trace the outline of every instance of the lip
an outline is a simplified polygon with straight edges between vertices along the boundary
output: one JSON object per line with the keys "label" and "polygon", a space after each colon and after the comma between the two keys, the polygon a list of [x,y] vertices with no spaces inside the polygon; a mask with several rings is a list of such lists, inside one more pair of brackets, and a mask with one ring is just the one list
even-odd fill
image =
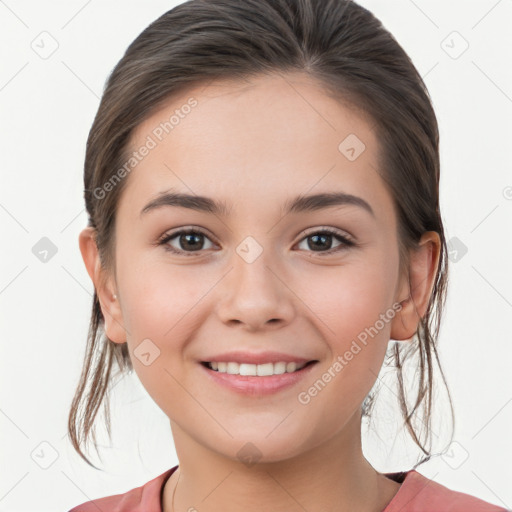
{"label": "lip", "polygon": [[[296,384],[309,374],[319,361],[310,359],[308,364],[300,370],[294,372],[268,376],[245,376],[234,374],[222,373],[211,369],[202,363],[198,364],[201,369],[213,382],[233,391],[240,394],[252,396],[264,396],[277,393]],[[219,359],[219,361],[226,361],[226,359]],[[307,362],[308,360],[302,360],[300,362]],[[281,358],[280,361],[285,361]]]}
{"label": "lip", "polygon": [[288,354],[270,351],[255,353],[240,351],[233,351],[220,354],[213,355],[209,358],[205,358],[202,362],[236,362],[240,364],[244,363],[251,364],[259,364],[283,362],[294,362],[298,364],[306,363],[315,359],[313,358],[303,358]]}

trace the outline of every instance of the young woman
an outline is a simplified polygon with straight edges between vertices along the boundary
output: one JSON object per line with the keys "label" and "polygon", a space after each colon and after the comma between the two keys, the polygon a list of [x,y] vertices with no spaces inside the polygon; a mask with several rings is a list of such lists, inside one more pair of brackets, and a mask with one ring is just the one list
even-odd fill
{"label": "young woman", "polygon": [[[272,510],[320,512],[497,511],[504,509],[435,483],[411,468],[400,473],[378,473],[362,454],[361,416],[371,414],[372,390],[387,353],[393,355],[398,371],[399,404],[408,431],[429,460],[430,423],[436,343],[447,282],[446,242],[439,207],[439,139],[436,118],[423,81],[403,49],[372,14],[354,2],[343,0],[195,0],[178,5],[147,27],[130,46],[110,76],[88,139],[84,181],[89,224],[80,234],[80,249],[95,290],[88,348],[82,376],[70,413],[69,428],[73,444],[82,457],[81,441],[87,438],[116,363],[122,372],[133,369],[152,398],[169,418],[179,464],[141,487],[79,505],[72,512],[103,511],[146,512]],[[401,364],[417,355],[416,394],[411,403],[404,389]]]}

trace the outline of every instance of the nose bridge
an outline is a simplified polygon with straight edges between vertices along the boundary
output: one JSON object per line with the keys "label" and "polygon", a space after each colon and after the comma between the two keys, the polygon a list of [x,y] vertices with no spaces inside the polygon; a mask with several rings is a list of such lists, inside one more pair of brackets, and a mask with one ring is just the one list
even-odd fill
{"label": "nose bridge", "polygon": [[264,326],[268,321],[274,323],[278,320],[282,323],[290,322],[293,312],[293,306],[290,292],[281,276],[272,248],[265,248],[253,236],[246,236],[235,249],[230,264],[231,270],[226,277],[224,284],[221,288],[217,311],[222,321],[246,324],[254,328]]}

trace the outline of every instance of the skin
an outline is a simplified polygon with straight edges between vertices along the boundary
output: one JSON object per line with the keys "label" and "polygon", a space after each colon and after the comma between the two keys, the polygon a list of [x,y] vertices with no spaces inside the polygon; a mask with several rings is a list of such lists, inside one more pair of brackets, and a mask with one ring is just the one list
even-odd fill
{"label": "skin", "polygon": [[[136,373],[153,399],[169,418],[180,467],[165,484],[162,510],[170,512],[173,492],[180,477],[173,504],[176,512],[195,507],[203,511],[347,511],[382,512],[401,486],[377,471],[363,457],[360,431],[362,402],[376,381],[390,338],[406,342],[413,336],[427,307],[439,258],[440,240],[436,232],[426,232],[410,255],[409,280],[400,274],[396,216],[392,199],[377,171],[378,141],[370,120],[330,97],[312,78],[302,74],[274,74],[241,81],[219,81],[193,88],[173,98],[136,128],[130,141],[132,149],[140,147],[155,128],[193,95],[199,104],[130,172],[116,212],[115,272],[102,269],[90,227],[80,233],[80,250],[99,297],[109,339],[116,343],[127,343]],[[250,351],[277,350],[319,361],[306,379],[271,396],[245,396],[211,383],[198,364],[205,356],[240,348]],[[297,395],[311,387],[362,332],[399,301],[403,307],[308,404],[299,403]],[[361,197],[370,204],[376,216],[355,205],[334,206],[318,211],[281,215],[281,205],[296,194],[343,191]],[[141,216],[140,212],[153,197],[170,188],[225,201],[232,209],[228,217],[165,205]],[[199,252],[175,238],[166,243],[193,256],[173,254],[155,243],[166,232],[192,226],[202,228],[207,237],[198,239]],[[316,251],[310,236],[328,226],[358,243],[333,253],[341,243],[334,236]],[[367,146],[357,159],[350,162],[337,147],[352,132]],[[246,236],[252,236],[262,248],[262,254],[250,264],[235,251]],[[149,366],[144,365],[132,352],[148,337],[161,353]],[[236,454],[248,441],[255,445],[262,456],[254,466],[245,465]]]}

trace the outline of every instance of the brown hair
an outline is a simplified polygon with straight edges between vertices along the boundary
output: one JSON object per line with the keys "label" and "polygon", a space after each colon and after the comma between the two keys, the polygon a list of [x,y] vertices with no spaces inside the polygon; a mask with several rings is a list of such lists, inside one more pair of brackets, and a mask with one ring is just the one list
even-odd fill
{"label": "brown hair", "polygon": [[[116,208],[127,180],[122,179],[106,193],[104,187],[129,158],[128,145],[133,129],[172,96],[200,83],[220,79],[242,79],[264,73],[303,72],[317,80],[329,94],[367,114],[375,124],[381,146],[379,172],[392,195],[398,220],[401,270],[407,269],[407,249],[414,248],[424,231],[437,231],[441,240],[441,254],[433,288],[427,310],[411,343],[395,343],[390,353],[397,371],[399,404],[407,430],[426,456],[420,464],[431,458],[431,420],[433,389],[433,363],[437,362],[445,387],[446,381],[439,362],[436,345],[446,293],[447,277],[446,242],[439,207],[439,137],[436,117],[424,82],[404,50],[371,12],[351,0],[191,0],[175,7],[150,24],[131,44],[109,77],[87,141],[84,171],[84,194],[89,223],[95,230],[96,241],[103,267],[109,271],[114,269]],[[105,400],[107,429],[110,436],[109,387],[114,360],[120,374],[133,369],[126,344],[115,344],[105,336],[101,308],[95,291],[83,369],[70,409],[68,429],[73,447],[87,463],[93,466],[81,451],[81,443],[95,436],[93,426],[101,402]],[[413,355],[418,356],[417,389],[412,404],[408,403],[403,380],[402,366]],[[362,405],[363,415],[369,416],[374,397],[369,395]],[[421,411],[420,421],[425,440],[417,431],[414,417]],[[453,405],[448,391],[449,402],[453,419]]]}

